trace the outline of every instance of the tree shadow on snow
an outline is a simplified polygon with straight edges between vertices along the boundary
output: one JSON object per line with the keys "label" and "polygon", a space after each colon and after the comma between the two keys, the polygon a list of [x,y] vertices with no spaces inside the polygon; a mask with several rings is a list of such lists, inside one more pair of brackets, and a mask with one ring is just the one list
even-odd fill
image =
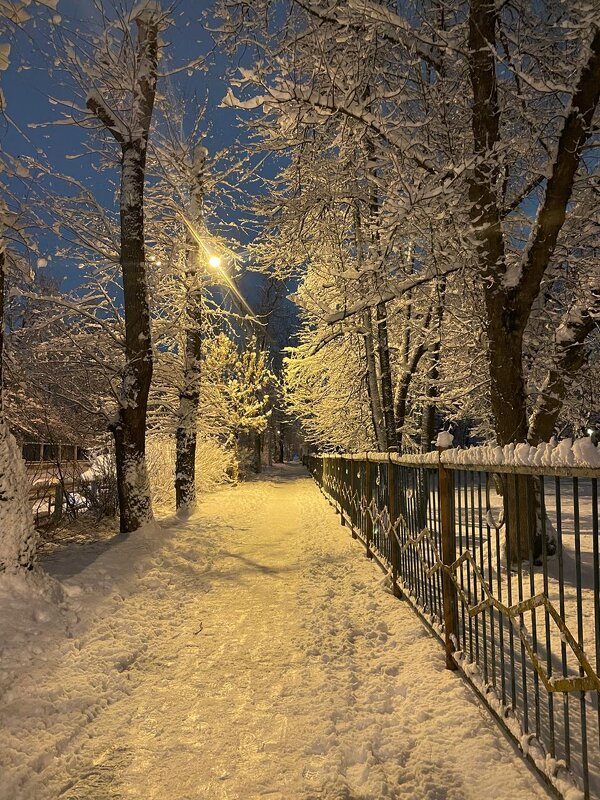
{"label": "tree shadow on snow", "polygon": [[117,533],[109,539],[85,543],[71,543],[57,551],[42,557],[40,561],[43,568],[50,576],[60,581],[74,577],[91,565],[106,552],[126,540],[132,535],[127,533]]}

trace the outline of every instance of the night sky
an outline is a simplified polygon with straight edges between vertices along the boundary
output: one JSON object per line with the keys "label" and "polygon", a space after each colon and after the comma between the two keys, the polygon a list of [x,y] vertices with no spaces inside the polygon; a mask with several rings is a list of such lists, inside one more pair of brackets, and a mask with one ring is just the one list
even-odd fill
{"label": "night sky", "polygon": [[[64,110],[49,99],[74,99],[67,86],[61,86],[57,78],[61,71],[50,74],[54,56],[48,44],[48,35],[45,23],[28,24],[26,31],[18,33],[13,41],[10,68],[0,76],[9,117],[19,129],[5,122],[0,132],[1,146],[12,155],[31,154],[40,147],[57,170],[95,183],[98,195],[107,206],[114,203],[113,193],[106,188],[106,177],[118,180],[117,170],[113,176],[98,176],[91,167],[90,157],[66,158],[84,151],[82,144],[91,134],[74,125],[49,125],[64,116]],[[204,144],[213,153],[244,138],[243,127],[238,124],[237,113],[232,109],[218,107],[226,91],[226,72],[234,66],[226,55],[215,48],[205,14],[213,3],[179,0],[172,16],[173,24],[163,35],[166,42],[172,42],[165,52],[175,66],[183,64],[203,54],[208,54],[207,70],[194,70],[191,75],[185,72],[167,80],[176,82],[173,87],[191,103],[207,98],[207,119],[210,129]],[[97,30],[98,14],[91,0],[60,0],[58,10],[63,28],[70,30]],[[48,271],[61,281],[63,288],[73,288],[76,282],[76,272],[66,260],[52,259],[52,251],[56,245],[43,234],[40,241],[42,254],[50,257]],[[256,288],[256,280],[251,277],[241,281],[251,300]],[[235,230],[235,239],[242,244],[247,243],[252,233]],[[239,211],[223,208],[221,218],[235,221]],[[254,182],[252,191],[258,191]]]}

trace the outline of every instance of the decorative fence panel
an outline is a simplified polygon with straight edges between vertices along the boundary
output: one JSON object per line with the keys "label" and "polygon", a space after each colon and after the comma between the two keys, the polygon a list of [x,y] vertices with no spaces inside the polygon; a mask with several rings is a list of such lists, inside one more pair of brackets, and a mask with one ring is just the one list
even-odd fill
{"label": "decorative fence panel", "polygon": [[409,602],[432,631],[445,642],[448,668],[459,667],[495,716],[556,793],[575,797],[600,798],[600,581],[598,469],[462,465],[376,453],[310,456],[307,463],[315,480],[368,552],[390,574],[393,590]]}

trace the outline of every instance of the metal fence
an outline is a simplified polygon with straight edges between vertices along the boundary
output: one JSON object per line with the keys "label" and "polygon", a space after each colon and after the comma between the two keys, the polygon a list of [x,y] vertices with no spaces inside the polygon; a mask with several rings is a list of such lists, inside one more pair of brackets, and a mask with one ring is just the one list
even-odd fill
{"label": "metal fence", "polygon": [[374,557],[390,574],[394,592],[408,601],[445,645],[448,668],[460,668],[494,715],[558,795],[568,793],[576,783],[585,798],[600,798],[600,573],[598,481],[600,470],[463,465],[409,459],[392,454],[308,456],[309,471],[356,537],[362,539],[369,557]]}

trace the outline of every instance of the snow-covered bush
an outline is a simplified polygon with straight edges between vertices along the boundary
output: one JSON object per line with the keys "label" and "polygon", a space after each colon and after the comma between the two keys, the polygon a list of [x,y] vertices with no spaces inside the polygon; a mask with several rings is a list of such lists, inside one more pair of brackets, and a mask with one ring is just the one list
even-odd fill
{"label": "snow-covered bush", "polygon": [[[151,486],[153,505],[156,509],[161,508],[173,509],[175,504],[175,437],[149,436],[146,445],[146,456]],[[234,462],[234,453],[213,439],[198,437],[196,447],[196,487],[198,492],[208,491],[229,480],[229,476],[236,471],[237,466]]]}
{"label": "snow-covered bush", "polygon": [[202,439],[198,438],[196,449],[196,483],[198,491],[210,491],[218,485],[228,481],[234,466],[234,453],[212,439]]}
{"label": "snow-covered bush", "polygon": [[111,447],[107,447],[93,457],[89,468],[81,475],[82,483],[80,489],[80,493],[84,499],[87,509],[93,513],[98,519],[115,516],[118,510],[118,496],[116,472],[116,462],[114,452]]}

